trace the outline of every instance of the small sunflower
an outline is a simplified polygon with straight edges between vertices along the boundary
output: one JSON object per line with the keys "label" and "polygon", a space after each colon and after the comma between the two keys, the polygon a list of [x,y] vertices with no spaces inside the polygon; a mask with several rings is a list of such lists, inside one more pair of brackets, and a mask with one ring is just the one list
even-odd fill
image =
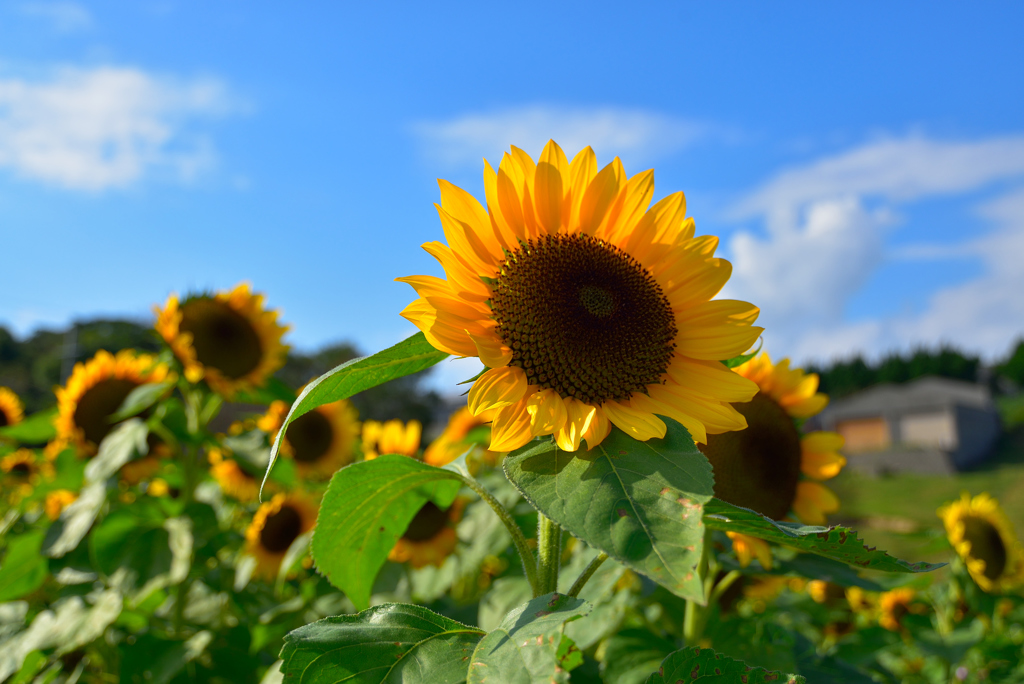
{"label": "small sunflower", "polygon": [[221,449],[217,448],[211,448],[208,453],[208,459],[211,465],[210,470],[211,475],[226,495],[243,503],[255,502],[259,499],[260,480],[253,474],[244,469],[236,460],[225,457]]}
{"label": "small sunflower", "polygon": [[612,423],[639,441],[666,435],[660,414],[681,422],[699,443],[709,434],[744,428],[745,420],[728,402],[746,401],[757,392],[753,384],[728,372],[719,360],[733,357],[754,343],[762,329],[752,325],[760,311],[750,303],[712,299],[731,275],[731,264],[713,256],[719,239],[709,236],[696,238],[680,191],[648,208],[654,191],[652,170],[627,178],[618,157],[598,172],[595,154],[588,146],[569,162],[560,147],[550,140],[537,163],[517,147],[503,157],[497,172],[485,164],[486,209],[469,193],[441,180],[440,220],[448,243],[428,242],[423,248],[440,262],[448,279],[415,275],[397,279],[412,286],[420,297],[402,311],[436,349],[459,356],[480,358],[486,369],[469,390],[469,406],[474,415],[496,408],[489,449],[508,452],[541,435],[553,435],[561,449],[575,452],[583,439],[591,449],[608,436]]}
{"label": "small sunflower", "polygon": [[[461,408],[452,414],[445,429],[439,437],[426,447],[423,459],[425,463],[439,467],[446,465],[462,455],[470,445],[466,440],[475,429],[489,425],[495,411],[484,412],[478,416],[474,416],[467,406]],[[488,450],[481,450],[480,458],[491,465],[495,464],[499,457],[498,453]]]}
{"label": "small sunflower", "polygon": [[257,562],[256,574],[270,580],[277,577],[281,563],[289,548],[298,537],[312,529],[315,525],[318,507],[315,503],[299,494],[276,494],[269,502],[262,504],[256,512],[251,523],[246,531],[246,552],[255,557]]}
{"label": "small sunflower", "polygon": [[64,509],[79,497],[76,493],[66,489],[59,489],[47,493],[44,504],[44,510],[48,518],[52,521],[57,520]]}
{"label": "small sunflower", "polygon": [[[348,402],[343,400],[317,407],[294,420],[288,427],[281,448],[281,453],[294,460],[299,475],[305,478],[313,477],[326,478],[341,468],[353,462],[355,442],[360,432],[357,410]],[[275,438],[287,413],[288,405],[282,401],[274,401],[267,413],[256,422],[258,426]]]}
{"label": "small sunflower", "polygon": [[819,377],[791,367],[787,358],[774,365],[765,352],[757,357],[735,368],[736,373],[755,382],[759,391],[751,400],[733,405],[745,417],[748,427],[744,430],[709,436],[707,444],[698,446],[712,464],[715,474],[715,496],[732,504],[749,508],[776,520],[781,520],[793,512],[806,524],[820,525],[826,523],[826,514],[838,510],[839,502],[835,495],[817,481],[833,478],[847,462],[839,452],[844,439],[836,433],[826,432],[801,433],[794,419],[807,418],[821,411],[828,402],[827,395],[817,392]]}
{"label": "small sunflower", "polygon": [[263,295],[251,293],[248,283],[241,283],[229,292],[193,295],[180,302],[177,295],[171,295],[162,309],[156,308],[157,320],[155,327],[184,366],[186,378],[192,383],[205,379],[213,390],[230,399],[237,391],[262,386],[271,375],[283,365],[289,348],[280,341],[288,328],[277,323],[278,312],[263,308]]}
{"label": "small sunflower", "polygon": [[41,478],[52,478],[55,473],[53,465],[44,459],[40,459],[34,452],[28,449],[20,449],[3,457],[0,461],[0,470],[5,475],[5,479],[16,485],[28,485],[33,488],[40,482]]}
{"label": "small sunflower", "polygon": [[399,564],[407,562],[413,567],[417,569],[430,565],[441,567],[446,559],[454,550],[457,544],[456,526],[461,519],[467,500],[459,496],[448,509],[442,509],[430,501],[423,505],[389,554],[388,559]]}
{"label": "small sunflower", "polygon": [[57,389],[58,413],[55,422],[58,443],[75,445],[86,454],[94,454],[98,446],[114,426],[109,420],[132,390],[144,384],[164,381],[169,375],[168,367],[155,361],[154,357],[144,354],[137,354],[131,350],[122,350],[115,356],[101,349],[89,362],[76,364],[65,386]]}
{"label": "small sunflower", "polygon": [[420,422],[415,420],[409,421],[406,425],[399,420],[391,420],[383,423],[376,421],[365,421],[362,427],[362,445],[364,460],[372,460],[383,454],[398,454],[411,457],[415,457],[419,448],[422,429]]}
{"label": "small sunflower", "polygon": [[6,387],[0,387],[0,427],[12,426],[21,422],[23,418],[23,405],[19,398],[13,391]]}
{"label": "small sunflower", "polygon": [[964,492],[960,500],[947,504],[938,510],[938,515],[943,521],[949,541],[965,564],[972,578],[986,592],[999,593],[1020,584],[1024,579],[1024,550],[1014,532],[1013,526],[996,500],[984,492],[973,498]]}
{"label": "small sunflower", "polygon": [[840,585],[835,583],[822,580],[810,580],[807,585],[806,590],[809,596],[818,604],[834,604],[846,598],[846,589]]}
{"label": "small sunflower", "polygon": [[882,593],[879,597],[878,604],[878,621],[881,626],[890,631],[899,632],[903,630],[903,619],[909,614],[918,614],[924,612],[924,607],[916,602],[916,592],[912,589],[904,587]]}
{"label": "small sunflower", "polygon": [[736,532],[725,532],[733,544],[733,550],[742,568],[748,567],[753,558],[757,558],[764,570],[771,570],[773,566],[770,545],[765,541]]}

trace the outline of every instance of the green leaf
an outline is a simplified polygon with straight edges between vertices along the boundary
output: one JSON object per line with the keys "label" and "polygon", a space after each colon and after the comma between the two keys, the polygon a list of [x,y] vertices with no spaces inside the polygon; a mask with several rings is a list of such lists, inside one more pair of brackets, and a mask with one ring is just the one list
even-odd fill
{"label": "green leaf", "polygon": [[106,499],[105,483],[97,482],[84,487],[81,491],[78,498],[63,510],[58,520],[53,523],[47,531],[41,550],[43,554],[51,558],[59,558],[75,549],[89,531]]}
{"label": "green leaf", "polygon": [[759,667],[752,667],[741,661],[730,658],[706,648],[686,647],[669,655],[662,663],[661,668],[647,679],[647,684],[673,684],[680,681],[702,684],[805,684],[806,680],[802,676],[766,670]]}
{"label": "green leaf", "polygon": [[634,570],[644,574],[684,598],[703,601],[703,588],[695,570],[700,559],[703,542],[702,505],[713,497],[713,478],[710,463],[697,449],[685,428],[666,417],[667,437],[641,442],[616,429],[598,446],[591,451],[563,452],[552,441],[534,442],[508,455],[503,464],[507,476],[533,506],[577,537]]}
{"label": "green leaf", "polygon": [[40,552],[45,534],[44,530],[35,530],[12,539],[0,566],[0,602],[10,601],[21,597],[33,591],[42,585],[48,573],[48,561]]}
{"label": "green leaf", "polygon": [[475,648],[469,670],[467,684],[543,684],[568,681],[568,671],[562,667],[561,659],[570,655],[568,646],[561,655],[562,627],[566,622],[578,619],[591,611],[591,604],[580,599],[554,593],[534,598],[508,613],[497,628],[485,636]]}
{"label": "green leaf", "polygon": [[89,460],[85,468],[85,482],[102,482],[115,473],[136,455],[145,455],[148,451],[147,439],[149,427],[138,418],[130,418],[117,426],[104,438],[95,457]]}
{"label": "green leaf", "polygon": [[420,606],[401,604],[384,604],[354,615],[330,617],[307,625],[287,634],[281,654],[285,684],[332,684],[343,681],[353,683],[461,684],[465,679],[473,650],[484,634],[481,630],[448,619]]}
{"label": "green leaf", "polygon": [[774,521],[749,509],[738,507],[718,499],[714,499],[705,505],[705,524],[711,529],[736,532],[791,547],[799,551],[816,554],[858,567],[892,572],[915,573],[931,571],[945,565],[922,562],[912,563],[895,558],[887,553],[865,545],[858,537],[856,531],[840,526],[807,526],[796,523]]}
{"label": "green leaf", "polygon": [[312,555],[318,569],[332,584],[345,592],[357,608],[365,608],[369,603],[373,581],[394,545],[423,505],[429,500],[443,509],[451,505],[461,487],[462,479],[456,472],[427,465],[408,457],[393,454],[347,466],[335,473],[322,500],[311,546]]}
{"label": "green leaf", "polygon": [[263,387],[240,391],[235,396],[233,400],[237,403],[268,405],[277,399],[289,403],[295,402],[295,391],[280,379],[271,377]]}
{"label": "green leaf", "polygon": [[162,383],[148,383],[140,385],[131,391],[121,404],[117,411],[108,418],[109,423],[116,423],[139,414],[153,406],[174,386],[175,382],[164,382]]}
{"label": "green leaf", "polygon": [[403,377],[427,369],[449,356],[431,346],[422,333],[417,333],[403,341],[371,356],[351,360],[338,366],[308,384],[293,404],[274,443],[261,490],[274,464],[288,425],[301,416],[319,406],[348,398],[358,393],[397,378]]}
{"label": "green leaf", "polygon": [[642,684],[667,656],[675,650],[677,646],[675,642],[654,634],[645,629],[627,628],[608,639],[604,652],[602,671],[604,680],[621,684]]}
{"label": "green leaf", "polygon": [[31,445],[43,445],[56,437],[56,430],[53,423],[57,413],[57,407],[52,407],[30,415],[17,425],[0,427],[0,438],[6,438],[22,444]]}
{"label": "green leaf", "polygon": [[126,567],[136,571],[144,581],[170,570],[172,559],[168,533],[163,526],[164,521],[150,511],[149,515],[137,514],[148,509],[124,508],[111,512],[92,532],[89,539],[89,546],[96,568],[107,575],[112,575],[118,567]]}

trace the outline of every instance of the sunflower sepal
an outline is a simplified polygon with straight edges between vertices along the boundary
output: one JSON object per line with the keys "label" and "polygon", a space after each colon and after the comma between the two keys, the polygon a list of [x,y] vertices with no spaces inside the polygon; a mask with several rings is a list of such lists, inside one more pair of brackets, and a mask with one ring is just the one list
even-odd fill
{"label": "sunflower sepal", "polygon": [[713,481],[710,464],[697,449],[686,428],[665,417],[666,437],[639,442],[615,427],[599,445],[588,451],[566,452],[549,439],[531,442],[508,455],[503,462],[506,475],[532,506],[574,536],[630,568],[645,575],[681,597],[703,604],[705,597],[703,584],[695,569],[701,559],[704,539],[701,508],[712,497]]}
{"label": "sunflower sepal", "polygon": [[733,505],[715,498],[704,505],[704,523],[709,529],[738,533],[789,547],[796,550],[821,556],[861,568],[902,573],[917,573],[928,572],[943,567],[946,563],[909,562],[893,557],[886,552],[866,545],[851,528],[840,526],[815,526],[789,522],[775,521],[752,510]]}
{"label": "sunflower sepal", "polygon": [[362,391],[428,368],[448,357],[447,353],[439,351],[430,344],[422,333],[418,333],[397,344],[368,357],[353,359],[338,366],[310,382],[292,405],[274,441],[263,480],[263,486],[277,459],[288,425],[304,414],[320,406],[348,398]]}
{"label": "sunflower sepal", "polygon": [[756,357],[760,353],[763,346],[763,338],[759,338],[759,343],[757,347],[751,351],[747,353],[735,356],[722,362],[727,368],[735,368],[744,364]]}

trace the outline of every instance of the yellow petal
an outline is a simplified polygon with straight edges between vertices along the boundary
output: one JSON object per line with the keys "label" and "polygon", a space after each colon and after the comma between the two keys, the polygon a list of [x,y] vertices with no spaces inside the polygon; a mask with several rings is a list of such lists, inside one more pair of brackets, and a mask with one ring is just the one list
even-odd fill
{"label": "yellow petal", "polygon": [[840,450],[844,445],[845,441],[843,437],[837,433],[824,431],[816,431],[805,434],[802,438],[802,447],[805,452],[832,452]]}
{"label": "yellow petal", "polygon": [[470,334],[467,330],[467,333],[472,340],[476,347],[481,361],[487,368],[498,368],[507,366],[512,359],[512,353],[511,349],[501,343],[501,341],[494,335],[476,335]]}
{"label": "yellow petal", "polygon": [[703,421],[688,410],[693,407],[689,404],[683,404],[676,396],[666,393],[663,385],[649,386],[650,395],[635,394],[631,400],[631,405],[635,408],[657,415],[663,415],[673,419],[687,429],[694,441],[702,444],[707,442],[707,430]]}
{"label": "yellow petal", "polygon": [[633,407],[610,399],[602,404],[602,408],[612,423],[621,430],[635,439],[642,441],[646,441],[652,438],[663,438],[666,433],[666,424],[660,419],[651,413],[633,408]]}
{"label": "yellow petal", "polygon": [[457,219],[439,205],[435,204],[441,221],[443,231],[449,245],[454,252],[467,262],[472,271],[479,274],[492,273],[497,270],[497,265],[501,260],[491,254],[488,248],[477,234],[468,225]]}
{"label": "yellow petal", "polygon": [[497,174],[485,159],[484,181],[485,187],[485,195],[492,227],[499,242],[504,249],[511,251],[518,247],[518,240],[501,211],[498,199],[497,180]]}
{"label": "yellow petal", "polygon": [[669,366],[668,373],[670,379],[680,386],[693,392],[727,402],[735,403],[749,402],[760,390],[755,382],[734,372],[718,361],[705,361],[690,359],[677,355]]}
{"label": "yellow petal", "polygon": [[571,187],[570,192],[566,194],[569,211],[566,220],[566,225],[573,229],[577,226],[579,218],[579,208],[582,202],[582,198],[587,188],[593,180],[597,173],[597,167],[596,156],[591,147],[586,147],[577,154],[570,164],[569,172]]}
{"label": "yellow petal", "polygon": [[567,418],[561,428],[555,432],[556,443],[562,451],[574,452],[579,449],[581,440],[593,421],[597,413],[597,409],[572,397],[563,399],[567,414]]}
{"label": "yellow petal", "polygon": [[579,217],[579,232],[592,235],[602,223],[607,212],[617,197],[620,189],[620,183],[614,164],[608,164],[597,175],[589,185],[584,193],[580,206]]}
{"label": "yellow petal", "polygon": [[562,213],[568,172],[568,163],[562,149],[551,139],[545,147],[536,168],[534,185],[536,214],[542,231],[551,234],[556,234],[564,224]]}
{"label": "yellow petal", "polygon": [[551,434],[562,428],[565,423],[567,416],[566,406],[560,395],[554,389],[544,389],[530,395],[527,400],[527,411],[530,415],[531,431],[534,436]]}
{"label": "yellow petal", "polygon": [[491,428],[491,437],[489,449],[496,452],[507,452],[518,448],[529,442],[533,437],[530,427],[530,416],[526,409],[526,400],[524,399],[519,402],[503,407],[495,414]]}
{"label": "yellow petal", "polygon": [[796,418],[806,418],[815,415],[823,410],[828,403],[829,399],[828,395],[819,393],[801,401],[792,403],[784,406],[789,414]]}
{"label": "yellow petal", "polygon": [[736,532],[726,532],[727,536],[732,540],[734,550],[742,568],[746,568],[750,563],[753,557],[757,558],[765,570],[772,570],[772,558],[769,544],[765,541]]}
{"label": "yellow petal", "polygon": [[624,192],[620,193],[620,199],[609,214],[604,223],[594,235],[599,238],[606,240],[614,244],[619,244],[626,235],[630,234],[646,211],[653,196],[654,190],[654,170],[648,170],[633,176],[627,181]]}
{"label": "yellow petal", "polygon": [[489,287],[481,280],[480,275],[472,270],[465,261],[458,256],[446,245],[440,242],[435,241],[422,244],[422,248],[437,260],[445,271],[450,287],[454,293],[468,301],[485,302],[491,295]]}
{"label": "yellow petal", "polygon": [[488,251],[493,259],[501,261],[504,257],[500,246],[494,238],[489,217],[487,213],[475,197],[469,193],[445,180],[439,179],[441,199],[441,207],[453,217],[467,226],[470,231]]}
{"label": "yellow petal", "polygon": [[587,444],[588,451],[599,445],[610,433],[611,429],[611,424],[606,414],[601,407],[597,407],[591,420],[588,426],[584,428],[582,436]]}
{"label": "yellow petal", "polygon": [[498,207],[508,226],[517,239],[526,239],[528,236],[526,231],[522,208],[522,203],[518,193],[517,187],[508,170],[506,170],[504,160],[497,173],[497,191]]}
{"label": "yellow petal", "polygon": [[824,525],[827,521],[826,514],[839,510],[839,500],[831,490],[815,482],[802,481],[798,483],[796,499],[793,505],[793,510],[805,524],[814,525]]}
{"label": "yellow petal", "polygon": [[488,370],[475,381],[469,392],[468,399],[468,405],[472,414],[476,416],[487,410],[507,406],[520,401],[526,393],[528,385],[525,373],[518,366],[507,366]]}

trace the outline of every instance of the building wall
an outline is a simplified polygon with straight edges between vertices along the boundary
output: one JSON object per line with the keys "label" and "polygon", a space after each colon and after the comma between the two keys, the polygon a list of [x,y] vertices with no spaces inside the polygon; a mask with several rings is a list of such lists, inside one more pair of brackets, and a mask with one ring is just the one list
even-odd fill
{"label": "building wall", "polygon": [[924,413],[910,413],[900,417],[901,444],[909,446],[954,450],[959,446],[957,422],[953,412],[947,411],[935,411]]}
{"label": "building wall", "polygon": [[846,420],[838,422],[835,429],[845,440],[844,452],[853,453],[881,450],[889,447],[892,441],[888,422],[882,417],[872,417]]}

